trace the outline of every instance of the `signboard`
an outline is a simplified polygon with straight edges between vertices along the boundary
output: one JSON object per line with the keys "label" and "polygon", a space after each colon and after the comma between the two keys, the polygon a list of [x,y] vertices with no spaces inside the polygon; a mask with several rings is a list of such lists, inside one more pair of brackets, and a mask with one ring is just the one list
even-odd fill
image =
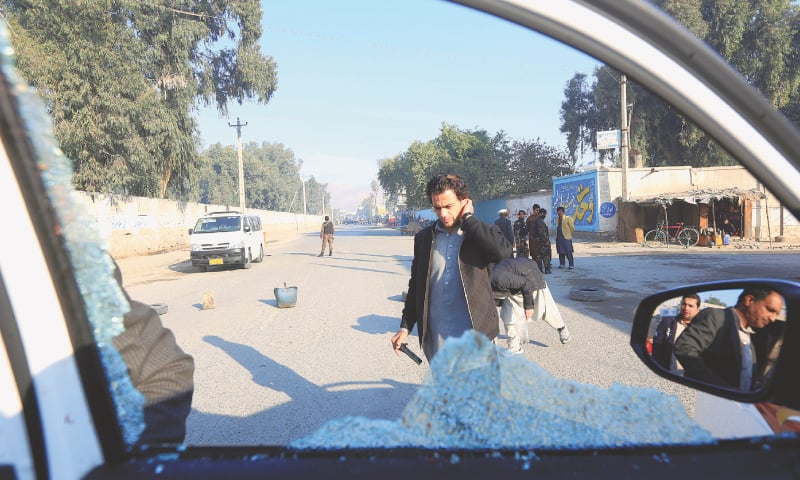
{"label": "signboard", "polygon": [[597,150],[610,149],[614,149],[620,147],[621,143],[620,136],[620,130],[611,130],[607,131],[596,131],[596,136]]}
{"label": "signboard", "polygon": [[609,218],[613,217],[616,213],[616,207],[614,203],[610,202],[605,202],[600,205],[600,215],[605,218]]}
{"label": "signboard", "polygon": [[[553,210],[560,206],[564,207],[566,214],[573,217],[576,231],[598,232],[599,222],[597,209],[598,201],[598,193],[596,172],[589,172],[583,174],[557,178],[553,179],[554,192],[552,202]],[[556,215],[552,214],[552,227],[555,231],[555,221]]]}

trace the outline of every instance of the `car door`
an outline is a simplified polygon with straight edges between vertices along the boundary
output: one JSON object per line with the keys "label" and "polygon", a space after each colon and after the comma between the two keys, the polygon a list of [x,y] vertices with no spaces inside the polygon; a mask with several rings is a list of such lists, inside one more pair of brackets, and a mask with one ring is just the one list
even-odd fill
{"label": "car door", "polygon": [[[0,384],[4,414],[0,422],[4,439],[11,447],[0,452],[1,473],[18,478],[286,478],[465,477],[475,478],[591,476],[613,478],[644,476],[669,477],[698,475],[744,477],[793,475],[797,463],[798,437],[687,446],[621,446],[617,448],[530,451],[496,448],[459,451],[414,448],[346,449],[300,452],[282,446],[214,447],[157,446],[140,450],[130,449],[141,425],[135,414],[136,396],[125,382],[125,368],[103,345],[115,331],[125,303],[114,286],[113,269],[97,240],[78,228],[86,213],[69,201],[68,163],[51,146],[43,110],[13,73],[6,49],[0,93],[2,143],[7,153],[0,159],[0,200],[14,214],[15,242],[4,238],[0,244],[1,306],[4,353],[0,362]],[[778,196],[796,216],[800,215],[799,174],[800,134],[709,50],[646,2],[624,0],[587,2],[477,1],[458,2],[522,25],[570,44],[631,75],[677,107],[712,134]]]}

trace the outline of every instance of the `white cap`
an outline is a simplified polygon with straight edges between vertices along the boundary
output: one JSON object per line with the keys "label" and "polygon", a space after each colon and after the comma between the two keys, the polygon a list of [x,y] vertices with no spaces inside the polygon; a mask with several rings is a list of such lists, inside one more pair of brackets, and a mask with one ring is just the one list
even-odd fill
{"label": "white cap", "polygon": [[508,213],[508,209],[505,208],[498,210],[498,214],[501,214]]}

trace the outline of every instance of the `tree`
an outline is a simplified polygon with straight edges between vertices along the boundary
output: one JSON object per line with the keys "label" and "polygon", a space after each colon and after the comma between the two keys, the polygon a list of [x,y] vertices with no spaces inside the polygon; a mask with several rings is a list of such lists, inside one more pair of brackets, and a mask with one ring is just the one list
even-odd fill
{"label": "tree", "polygon": [[[302,214],[302,184],[299,173],[302,162],[296,161],[292,151],[279,144],[249,142],[242,147],[242,155],[245,179],[245,202],[247,207],[277,211],[293,211]],[[239,206],[238,159],[235,147],[217,144],[200,154],[201,161],[197,177],[197,191],[188,199],[205,203]],[[322,194],[325,186],[317,183],[312,178],[306,185],[310,212],[321,212]]]}
{"label": "tree", "polygon": [[726,303],[721,300],[717,297],[711,296],[713,297],[709,297],[703,302],[705,303],[722,307],[726,307],[727,305]]}
{"label": "tree", "polygon": [[197,127],[191,111],[199,104],[214,105],[224,115],[230,102],[251,99],[267,104],[276,88],[275,63],[260,52],[258,42],[261,32],[261,8],[258,0],[200,0],[165,4],[134,0],[12,0],[2,2],[2,12],[9,24],[21,74],[39,90],[51,113],[54,134],[65,154],[74,161],[74,186],[81,190],[164,197],[168,191],[181,194],[198,168]]}
{"label": "tree", "polygon": [[198,180],[199,189],[197,201],[208,204],[229,205],[238,205],[239,201],[238,176],[238,164],[236,148],[229,146],[223,146],[217,142],[201,155],[201,165],[199,169]]}
{"label": "tree", "polygon": [[[791,119],[800,125],[800,18],[797,5],[789,0],[658,0],[657,4],[715,49],[741,73],[752,85],[760,90]],[[645,164],[650,166],[689,165],[698,167],[735,164],[734,160],[710,137],[677,111],[629,79],[628,103],[633,105],[630,127],[631,148],[641,152]],[[566,132],[570,155],[574,158],[583,131],[618,127],[620,122],[619,74],[605,65],[594,71],[595,80],[590,86],[582,74],[576,74],[567,86],[562,107],[562,132]]]}
{"label": "tree", "polygon": [[462,176],[468,184],[471,197],[475,200],[497,198],[511,191],[511,184],[507,169],[509,159],[508,140],[502,131],[491,137],[485,130],[462,130],[443,122],[439,136],[427,142],[415,142],[402,154],[391,161],[387,161],[379,170],[379,179],[384,190],[394,195],[405,192],[407,205],[412,208],[427,208],[430,204],[425,192],[428,180],[434,175],[444,173],[454,173]]}
{"label": "tree", "polygon": [[592,131],[590,127],[591,110],[594,104],[591,100],[592,91],[587,83],[585,74],[577,73],[567,82],[564,92],[565,99],[562,103],[560,112],[561,124],[560,131],[567,135],[567,151],[574,167],[592,143]]}
{"label": "tree", "polygon": [[407,155],[398,155],[393,158],[389,158],[378,161],[378,181],[387,198],[387,204],[398,205],[402,196],[405,204],[407,194],[406,187],[412,183],[412,177],[410,165]]}
{"label": "tree", "polygon": [[513,184],[510,194],[523,194],[552,188],[552,177],[573,173],[573,165],[567,152],[545,144],[538,138],[533,141],[527,140],[513,141],[511,148],[511,158],[508,171]]}

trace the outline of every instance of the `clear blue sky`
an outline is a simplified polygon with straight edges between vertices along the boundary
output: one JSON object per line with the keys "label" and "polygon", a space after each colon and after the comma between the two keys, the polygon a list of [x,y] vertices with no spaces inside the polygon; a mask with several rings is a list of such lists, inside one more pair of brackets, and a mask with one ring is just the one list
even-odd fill
{"label": "clear blue sky", "polygon": [[540,138],[545,143],[562,149],[566,143],[559,129],[559,112],[565,84],[577,71],[591,76],[596,60],[528,30],[465,7],[438,0],[263,0],[263,21],[262,52],[273,57],[278,67],[278,89],[268,105],[233,104],[227,117],[221,118],[215,110],[202,110],[198,117],[204,144],[236,144],[236,129],[228,126],[238,119],[249,124],[243,130],[243,142],[281,143],[303,161],[302,175],[313,175],[319,182],[328,184],[334,208],[353,210],[369,193],[370,182],[377,177],[377,161],[403,152],[415,141],[427,141],[436,137],[443,121],[463,129],[483,128],[491,134],[504,130],[512,140]]}

